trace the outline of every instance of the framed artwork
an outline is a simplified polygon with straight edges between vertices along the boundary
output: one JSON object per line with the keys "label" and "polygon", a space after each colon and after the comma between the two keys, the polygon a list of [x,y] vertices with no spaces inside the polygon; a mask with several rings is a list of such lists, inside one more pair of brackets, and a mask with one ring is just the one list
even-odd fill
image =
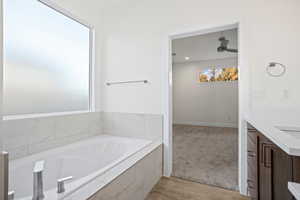
{"label": "framed artwork", "polygon": [[198,80],[199,78],[199,82],[210,82],[227,81],[237,81],[238,79],[238,68],[236,67],[217,67],[219,68],[214,67],[210,67],[210,68],[205,69],[200,72],[199,75]]}
{"label": "framed artwork", "polygon": [[206,69],[201,72],[200,71],[199,77],[199,81],[202,82],[212,82],[216,80],[214,80],[215,78],[215,69],[213,68],[208,68]]}

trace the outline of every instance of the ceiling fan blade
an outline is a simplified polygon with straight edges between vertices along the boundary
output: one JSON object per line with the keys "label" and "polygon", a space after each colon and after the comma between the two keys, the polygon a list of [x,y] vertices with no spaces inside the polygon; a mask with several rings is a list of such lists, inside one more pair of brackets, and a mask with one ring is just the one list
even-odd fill
{"label": "ceiling fan blade", "polygon": [[236,49],[230,49],[226,48],[225,51],[229,52],[238,53],[238,50]]}

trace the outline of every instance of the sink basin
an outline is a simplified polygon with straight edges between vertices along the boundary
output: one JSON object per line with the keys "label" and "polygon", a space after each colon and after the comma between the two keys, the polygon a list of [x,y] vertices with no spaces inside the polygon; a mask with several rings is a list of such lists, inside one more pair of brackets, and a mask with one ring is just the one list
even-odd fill
{"label": "sink basin", "polygon": [[283,132],[284,132],[298,139],[300,139],[300,127],[285,127],[277,126],[276,128]]}

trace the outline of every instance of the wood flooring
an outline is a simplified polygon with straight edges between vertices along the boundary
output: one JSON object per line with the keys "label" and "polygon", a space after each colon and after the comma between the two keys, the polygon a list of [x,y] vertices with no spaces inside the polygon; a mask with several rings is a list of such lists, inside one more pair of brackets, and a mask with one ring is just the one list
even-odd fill
{"label": "wood flooring", "polygon": [[237,192],[211,186],[205,185],[176,178],[169,178],[163,177],[159,182],[153,189],[149,195],[145,200],[250,200],[248,197],[242,196]]}

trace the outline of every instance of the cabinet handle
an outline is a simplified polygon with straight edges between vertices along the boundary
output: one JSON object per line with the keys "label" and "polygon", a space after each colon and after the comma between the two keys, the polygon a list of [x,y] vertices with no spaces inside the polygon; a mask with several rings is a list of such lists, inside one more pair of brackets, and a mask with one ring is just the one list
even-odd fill
{"label": "cabinet handle", "polygon": [[256,152],[248,150],[248,156],[251,157],[256,157]]}
{"label": "cabinet handle", "polygon": [[249,189],[254,189],[254,186],[252,186],[252,180],[247,179],[249,180],[247,180],[247,185]]}
{"label": "cabinet handle", "polygon": [[248,130],[247,128],[248,132],[257,132],[257,130],[252,128],[248,128]]}

